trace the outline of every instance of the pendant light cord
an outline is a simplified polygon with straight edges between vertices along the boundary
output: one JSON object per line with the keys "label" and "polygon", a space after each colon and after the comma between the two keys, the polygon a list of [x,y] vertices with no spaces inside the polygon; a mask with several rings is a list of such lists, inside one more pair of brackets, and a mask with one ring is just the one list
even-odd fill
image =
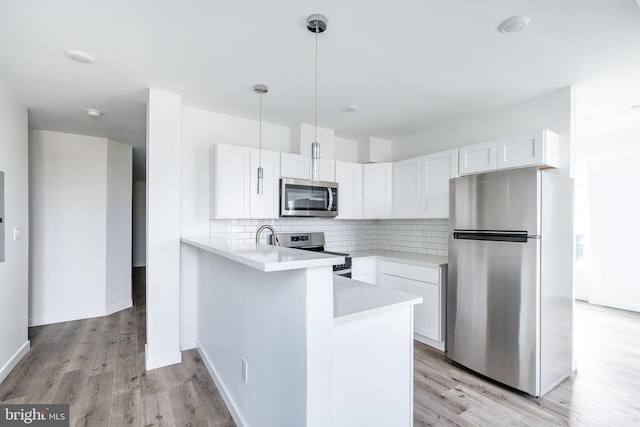
{"label": "pendant light cord", "polygon": [[315,42],[315,101],[314,124],[314,141],[318,142],[317,141],[317,111],[318,89],[318,26],[320,22],[316,21]]}
{"label": "pendant light cord", "polygon": [[259,100],[259,167],[263,167],[261,165],[261,161],[262,141],[262,93],[260,93]]}

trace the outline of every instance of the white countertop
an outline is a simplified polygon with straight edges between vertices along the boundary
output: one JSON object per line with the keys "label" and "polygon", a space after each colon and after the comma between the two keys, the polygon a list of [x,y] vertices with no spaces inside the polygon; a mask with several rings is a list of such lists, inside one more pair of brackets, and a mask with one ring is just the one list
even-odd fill
{"label": "white countertop", "polygon": [[365,250],[363,251],[353,251],[350,254],[353,259],[364,258],[370,258],[375,257],[390,261],[427,267],[439,267],[447,265],[448,261],[447,257],[443,256],[439,256],[413,253],[384,250]]}
{"label": "white countertop", "polygon": [[334,276],[333,292],[334,318],[334,324],[345,322],[380,313],[393,310],[411,305],[419,304],[423,301],[423,297],[392,289],[378,286],[347,278],[340,276]]}
{"label": "white countertop", "polygon": [[294,249],[273,246],[220,237],[208,236],[196,236],[194,237],[181,237],[182,242],[251,267],[265,272],[289,270],[326,266],[344,263],[344,257]]}

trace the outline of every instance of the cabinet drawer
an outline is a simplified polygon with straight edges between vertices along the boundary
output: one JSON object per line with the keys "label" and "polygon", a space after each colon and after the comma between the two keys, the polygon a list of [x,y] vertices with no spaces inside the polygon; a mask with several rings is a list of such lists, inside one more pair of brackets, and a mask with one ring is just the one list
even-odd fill
{"label": "cabinet drawer", "polygon": [[379,271],[381,274],[385,274],[397,276],[415,280],[437,284],[440,284],[439,275],[439,269],[437,268],[422,267],[413,265],[397,263],[385,261],[379,261]]}
{"label": "cabinet drawer", "polygon": [[414,315],[414,330],[415,332],[435,341],[441,341],[441,332],[440,290],[438,286],[433,284],[407,279],[406,282],[406,292],[413,294],[423,296],[423,303],[415,306]]}

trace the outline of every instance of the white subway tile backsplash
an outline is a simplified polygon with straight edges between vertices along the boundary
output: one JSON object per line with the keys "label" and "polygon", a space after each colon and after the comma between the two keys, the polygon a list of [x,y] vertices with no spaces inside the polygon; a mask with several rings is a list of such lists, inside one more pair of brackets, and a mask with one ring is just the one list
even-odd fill
{"label": "white subway tile backsplash", "polygon": [[[374,249],[400,251],[434,255],[447,256],[448,238],[448,223],[446,219],[386,220],[341,220],[319,219],[255,219],[249,220],[240,219],[236,220],[210,220],[210,234],[244,240],[255,240],[255,234],[259,226],[266,224],[271,225],[279,232],[292,232],[321,231],[325,233],[327,250],[350,252],[358,250],[370,250]],[[269,233],[264,232],[261,239],[265,242]]]}

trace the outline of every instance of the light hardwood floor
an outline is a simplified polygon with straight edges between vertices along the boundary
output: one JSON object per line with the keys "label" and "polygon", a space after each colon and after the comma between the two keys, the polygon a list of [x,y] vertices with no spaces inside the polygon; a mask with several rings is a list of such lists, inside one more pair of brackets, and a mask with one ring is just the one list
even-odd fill
{"label": "light hardwood floor", "polygon": [[[195,350],[183,352],[183,364],[145,372],[143,355],[145,335],[144,270],[136,269],[134,273],[134,307],[105,317],[30,328],[31,350],[0,386],[0,401],[7,403],[69,403],[72,426],[230,426],[235,425],[204,365]],[[505,425],[540,426],[550,425],[640,426],[640,314],[576,303],[576,342],[579,360],[578,371],[543,398],[536,399],[494,383],[452,363],[441,353],[415,342],[414,425],[500,426]]]}

